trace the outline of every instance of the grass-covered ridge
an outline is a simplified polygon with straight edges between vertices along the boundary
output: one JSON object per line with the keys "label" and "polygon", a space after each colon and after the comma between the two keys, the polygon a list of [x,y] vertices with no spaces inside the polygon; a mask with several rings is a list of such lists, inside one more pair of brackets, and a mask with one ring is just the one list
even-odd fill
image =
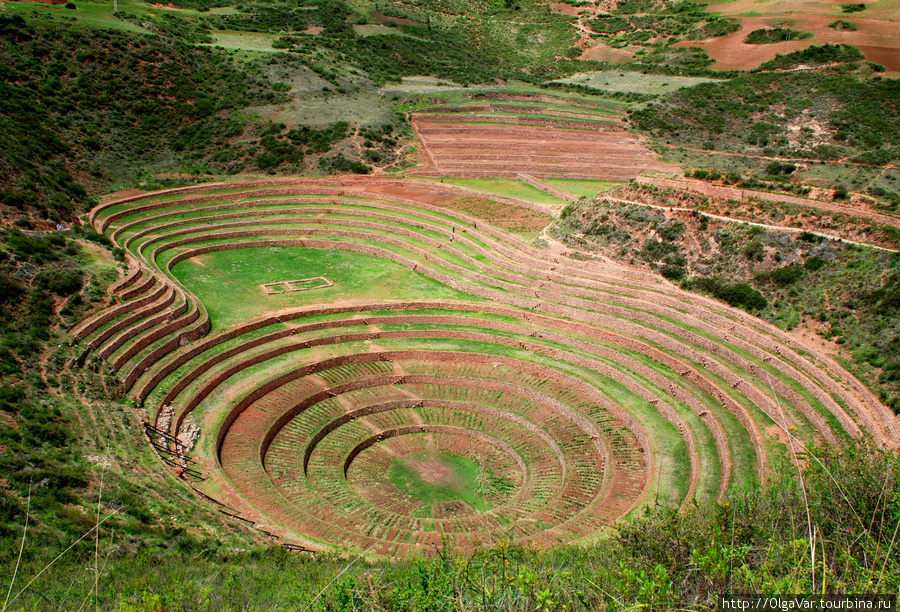
{"label": "grass-covered ridge", "polygon": [[[85,597],[83,593],[74,605],[64,589],[51,596],[46,590],[62,585],[58,566],[43,574],[50,582],[17,598],[27,583],[67,548],[63,563],[72,563],[69,582],[77,592],[89,583],[88,572],[75,568],[92,557],[97,541],[92,530],[100,520],[102,546],[108,546],[106,554],[131,556],[150,551],[200,550],[200,541],[217,532],[226,546],[249,542],[245,536],[233,537],[218,519],[206,513],[183,484],[160,473],[157,458],[142,437],[140,420],[115,389],[115,381],[93,369],[73,366],[74,354],[65,331],[84,314],[107,300],[106,287],[119,276],[119,264],[110,251],[108,238],[92,232],[36,232],[22,224],[0,233],[0,466],[4,477],[0,486],[0,574],[9,598],[6,610],[41,609],[52,596],[63,608],[77,608]],[[107,600],[105,609],[115,609],[116,603]],[[18,563],[18,581],[12,578]]]}

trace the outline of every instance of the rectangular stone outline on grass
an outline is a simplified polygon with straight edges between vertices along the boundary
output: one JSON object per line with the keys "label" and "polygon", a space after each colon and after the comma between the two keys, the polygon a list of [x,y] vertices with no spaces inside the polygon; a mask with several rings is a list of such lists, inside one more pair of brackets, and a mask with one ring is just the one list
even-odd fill
{"label": "rectangular stone outline on grass", "polygon": [[[314,277],[261,284],[260,286],[266,295],[275,295],[292,292],[319,289],[333,286],[333,282],[323,276]],[[302,286],[302,284],[311,282],[320,280],[322,284],[311,286]]]}

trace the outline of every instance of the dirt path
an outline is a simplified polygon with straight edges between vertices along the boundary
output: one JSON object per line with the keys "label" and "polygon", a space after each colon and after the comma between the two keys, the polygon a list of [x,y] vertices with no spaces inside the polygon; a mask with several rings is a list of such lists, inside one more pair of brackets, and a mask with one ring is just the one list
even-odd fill
{"label": "dirt path", "polygon": [[662,179],[646,177],[638,177],[637,182],[665,188],[669,187],[686,190],[705,195],[744,201],[751,197],[777,202],[807,207],[829,212],[847,215],[853,217],[862,217],[881,224],[900,228],[900,218],[871,211],[863,208],[859,208],[831,202],[827,202],[782,194],[745,190],[708,184],[704,182],[673,179]]}
{"label": "dirt path", "polygon": [[[864,246],[889,252],[900,252],[896,249],[885,247],[870,243],[850,240],[837,235],[816,231],[812,231],[805,229],[765,224],[751,221],[744,220],[703,212],[703,216],[722,221],[736,223],[740,223],[775,231],[780,231],[800,234],[801,233],[807,233],[829,239],[843,242],[849,244]],[[609,197],[603,197],[607,200],[623,204],[642,206],[662,210],[685,212],[696,212],[696,209],[685,207],[673,207],[649,204],[642,202]]]}
{"label": "dirt path", "polygon": [[[795,157],[782,157],[743,153],[739,153],[699,148],[668,145],[663,144],[662,146],[672,149],[680,149],[713,155],[748,158],[786,162],[801,162],[834,166],[845,166],[874,167],[870,164],[849,161],[847,158],[836,160],[825,160],[809,158]],[[883,168],[886,170],[896,168],[895,164],[889,164]]]}

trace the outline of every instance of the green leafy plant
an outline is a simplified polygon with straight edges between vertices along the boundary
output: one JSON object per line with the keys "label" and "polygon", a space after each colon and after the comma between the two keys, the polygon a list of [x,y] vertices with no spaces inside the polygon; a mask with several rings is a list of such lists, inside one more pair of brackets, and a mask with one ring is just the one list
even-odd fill
{"label": "green leafy plant", "polygon": [[793,40],[801,40],[810,38],[814,35],[810,32],[805,32],[784,28],[777,27],[773,28],[766,28],[754,30],[745,37],[744,42],[748,44],[770,44]]}

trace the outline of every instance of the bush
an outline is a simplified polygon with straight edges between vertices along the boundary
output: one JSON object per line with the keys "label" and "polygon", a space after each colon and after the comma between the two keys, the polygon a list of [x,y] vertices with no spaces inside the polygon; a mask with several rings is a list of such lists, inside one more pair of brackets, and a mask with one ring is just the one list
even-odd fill
{"label": "bush", "polygon": [[25,294],[25,288],[13,279],[4,274],[0,274],[0,307],[9,304],[15,303],[19,298]]}
{"label": "bush", "polygon": [[809,243],[814,244],[821,243],[824,239],[823,237],[808,231],[804,231],[799,234],[798,239],[800,241]]}
{"label": "bush", "polygon": [[850,22],[843,20],[838,20],[828,24],[828,27],[838,31],[857,31],[858,27],[854,24]]}
{"label": "bush", "polygon": [[657,227],[657,231],[660,237],[667,241],[674,241],[678,239],[686,229],[685,223],[678,221],[670,221]]}
{"label": "bush", "polygon": [[20,231],[12,228],[6,237],[7,248],[18,256],[32,260],[39,265],[51,261],[59,259],[59,254],[53,244],[47,240],[37,237],[32,237],[24,234]]}
{"label": "bush", "polygon": [[82,273],[77,270],[58,270],[51,272],[42,272],[35,276],[34,282],[37,287],[41,288],[61,297],[64,297],[80,291],[83,285],[83,280]]}
{"label": "bush", "polygon": [[744,41],[746,44],[770,44],[793,40],[801,40],[810,38],[814,35],[810,32],[799,31],[786,28],[771,28],[757,29],[748,34]]}
{"label": "bush", "polygon": [[26,392],[20,387],[13,387],[3,384],[0,388],[0,410],[11,414],[15,414],[19,412],[21,402],[26,399]]}
{"label": "bush", "polygon": [[640,255],[648,261],[658,261],[663,259],[668,256],[673,255],[678,253],[678,249],[676,245],[663,241],[658,241],[651,239],[646,241]]}
{"label": "bush", "polygon": [[746,259],[750,261],[762,261],[764,257],[764,245],[762,241],[758,239],[752,239],[743,247],[743,254]]}
{"label": "bush", "polygon": [[733,306],[750,311],[760,310],[768,306],[768,301],[760,292],[744,282],[730,283],[719,277],[711,277],[707,278],[694,278],[687,284],[690,288],[707,293]]}
{"label": "bush", "polygon": [[766,173],[773,176],[782,175],[788,175],[796,171],[797,166],[792,163],[785,163],[775,161],[766,165]]}
{"label": "bush", "polygon": [[828,263],[826,259],[818,256],[811,256],[806,258],[804,265],[805,268],[810,271],[816,271],[822,268]]}
{"label": "bush", "polygon": [[739,31],[742,26],[740,20],[732,18],[719,18],[711,21],[706,24],[700,29],[691,31],[687,36],[688,40],[698,40],[706,38],[721,37]]}
{"label": "bush", "polygon": [[758,310],[768,306],[768,302],[762,294],[747,283],[740,282],[730,285],[721,286],[714,295],[720,299],[733,306],[743,307],[752,310]]}
{"label": "bush", "polygon": [[828,44],[822,45],[813,45],[807,48],[784,55],[778,54],[774,59],[764,63],[754,71],[787,69],[800,64],[815,66],[837,63],[855,62],[864,59],[862,52],[855,46],[844,44]]}
{"label": "bush", "polygon": [[660,273],[666,278],[672,280],[679,280],[685,277],[686,273],[686,269],[682,266],[672,265],[665,265],[660,269]]}
{"label": "bush", "polygon": [[849,3],[847,4],[841,4],[842,12],[846,14],[850,14],[863,11],[866,9],[866,5],[863,3]]}
{"label": "bush", "polygon": [[84,239],[109,249],[113,249],[113,244],[109,237],[101,233],[96,232],[94,229],[88,226],[78,227],[76,226],[73,231],[73,235],[78,236]]}
{"label": "bush", "polygon": [[339,153],[332,157],[322,157],[319,161],[319,168],[327,172],[351,172],[357,174],[367,174],[371,172],[371,168],[367,166],[363,163],[358,161],[351,161]]}
{"label": "bush", "polygon": [[800,280],[804,275],[804,268],[798,265],[790,265],[763,274],[757,275],[757,279],[764,282],[768,281],[782,287],[790,285]]}
{"label": "bush", "polygon": [[863,303],[867,304],[873,311],[880,314],[896,316],[900,311],[900,273],[895,270],[888,277],[880,288],[865,294],[862,298]]}

